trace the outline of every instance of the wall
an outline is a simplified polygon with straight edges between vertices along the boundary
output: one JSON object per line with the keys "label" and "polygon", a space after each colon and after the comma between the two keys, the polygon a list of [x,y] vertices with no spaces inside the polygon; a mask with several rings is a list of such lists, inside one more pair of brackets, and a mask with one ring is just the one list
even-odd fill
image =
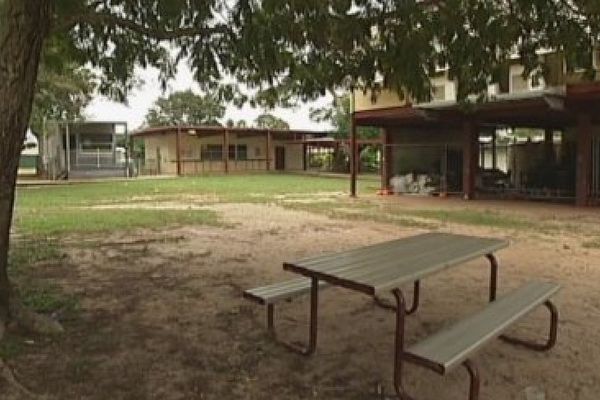
{"label": "wall", "polygon": [[379,109],[404,106],[408,104],[407,99],[401,99],[396,92],[393,92],[388,90],[384,90],[376,96],[375,102],[373,102],[371,91],[364,93],[361,91],[357,91],[354,93],[355,109],[356,112],[362,111]]}
{"label": "wall", "polygon": [[[223,145],[223,135],[216,135],[199,137],[182,132],[180,136],[181,162],[181,172],[185,175],[192,175],[210,172],[223,172],[226,164],[221,160],[202,160],[202,149],[207,145]],[[156,149],[160,147],[161,159],[160,168],[163,175],[177,175],[177,146],[175,133],[144,136],[145,146],[145,157],[146,173],[157,173]],[[232,132],[229,136],[229,145],[247,145],[247,160],[240,160],[228,159],[228,171],[246,171],[250,170],[263,171],[267,170],[267,144],[266,135],[238,135]],[[271,169],[275,170],[275,146],[285,146],[285,170],[303,170],[303,145],[281,140],[272,140],[270,151]]]}
{"label": "wall", "polygon": [[[523,66],[519,65],[518,60],[513,60],[511,65],[506,66],[503,76],[500,78],[499,89],[495,89],[490,85],[489,93],[500,92],[505,94],[508,90],[512,93],[535,89],[542,89],[546,87],[552,87],[561,86],[567,84],[575,84],[585,82],[584,75],[585,71],[579,70],[568,74],[561,53],[551,53],[539,56],[545,58],[547,65],[547,70],[540,82],[540,86],[534,88],[530,81],[514,77],[523,73]],[[384,90],[376,96],[376,101],[373,103],[371,92],[364,93],[361,91],[354,92],[355,104],[355,111],[359,112],[386,108],[399,107],[410,105],[412,99],[401,99],[395,92],[388,90]],[[440,73],[440,75],[431,78],[431,84],[437,86],[439,85],[445,87],[445,101],[451,101],[456,99],[456,90],[455,83],[449,80],[446,73]],[[594,65],[597,69],[600,68],[600,51],[594,53]],[[600,80],[600,73],[597,73],[595,77],[596,82]]]}

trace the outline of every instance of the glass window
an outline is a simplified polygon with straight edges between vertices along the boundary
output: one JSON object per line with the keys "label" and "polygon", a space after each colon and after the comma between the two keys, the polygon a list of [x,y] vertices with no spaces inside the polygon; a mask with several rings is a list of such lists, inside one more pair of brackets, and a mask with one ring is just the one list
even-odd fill
{"label": "glass window", "polygon": [[113,138],[112,134],[82,134],[79,136],[80,146],[81,150],[86,151],[111,151],[113,144]]}
{"label": "glass window", "polygon": [[248,159],[247,154],[247,145],[238,145],[237,148],[237,160],[246,160]]}
{"label": "glass window", "polygon": [[202,158],[203,160],[214,161],[219,161],[223,159],[223,146],[221,145],[207,144],[202,150]]}

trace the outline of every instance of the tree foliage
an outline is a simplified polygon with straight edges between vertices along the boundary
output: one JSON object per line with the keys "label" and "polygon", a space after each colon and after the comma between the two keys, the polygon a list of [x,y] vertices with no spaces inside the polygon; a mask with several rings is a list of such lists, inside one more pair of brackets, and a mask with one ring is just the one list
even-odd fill
{"label": "tree foliage", "polygon": [[168,97],[161,97],[155,101],[154,105],[148,112],[145,118],[145,123],[149,126],[189,125],[220,125],[219,120],[225,115],[225,107],[215,98],[209,95],[205,96],[199,95],[190,90],[171,93]]}
{"label": "tree foliage", "polygon": [[88,69],[72,64],[66,64],[59,71],[41,66],[38,79],[30,121],[30,126],[33,132],[37,134],[42,132],[45,120],[63,120],[74,121],[83,119],[85,109],[92,99],[96,86],[95,75]]}
{"label": "tree foliage", "polygon": [[244,128],[248,126],[247,122],[244,120],[240,120],[236,121],[230,118],[226,121],[225,125],[226,127],[231,128],[237,127],[240,128]]}
{"label": "tree foliage", "polygon": [[255,119],[255,123],[256,127],[260,128],[273,129],[281,129],[286,130],[290,128],[289,123],[282,119],[271,114],[267,113],[263,113]]}
{"label": "tree foliage", "polygon": [[[310,114],[310,118],[316,122],[326,122],[331,124],[335,130],[332,134],[337,138],[349,138],[351,131],[351,121],[352,117],[351,110],[351,95],[335,96],[330,106],[326,107],[316,108],[311,109]],[[367,127],[357,127],[357,136],[364,139],[370,139],[378,137],[381,131],[377,128]]]}
{"label": "tree foliage", "polygon": [[483,96],[488,84],[498,80],[508,61],[517,55],[525,66],[525,74],[538,71],[545,74],[547,60],[539,53],[550,48],[564,54],[568,64],[590,48],[599,38],[600,3],[592,0],[458,0],[432,1],[353,0],[293,1],[263,0],[240,2],[237,19],[243,21],[238,41],[243,44],[235,54],[238,79],[251,82],[263,89],[258,99],[268,103],[297,96],[308,99],[340,88],[377,91],[384,88],[421,100],[429,98],[431,90],[429,76],[440,66],[447,67],[450,78],[456,80],[459,99],[464,100],[470,95]]}

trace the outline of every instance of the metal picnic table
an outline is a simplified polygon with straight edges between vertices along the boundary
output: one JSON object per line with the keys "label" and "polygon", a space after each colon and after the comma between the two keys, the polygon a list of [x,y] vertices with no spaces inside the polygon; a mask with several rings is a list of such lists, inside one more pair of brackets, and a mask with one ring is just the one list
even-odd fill
{"label": "metal picnic table", "polygon": [[[320,281],[366,294],[378,300],[378,296],[391,291],[396,299],[396,306],[385,306],[396,310],[396,341],[394,373],[394,382],[399,375],[401,366],[399,355],[404,344],[404,316],[413,313],[418,309],[420,292],[420,281],[428,276],[438,273],[482,256],[488,259],[491,267],[489,295],[490,301],[494,301],[496,297],[498,274],[498,263],[493,253],[508,246],[508,240],[476,237],[444,233],[428,233],[377,244],[347,251],[302,259],[297,261],[284,263],[283,269],[311,278],[311,288],[309,342],[308,347],[300,350],[303,354],[310,355],[315,351],[317,343],[318,295]],[[411,307],[407,308],[404,295],[401,286],[410,283],[414,283],[413,300]]]}

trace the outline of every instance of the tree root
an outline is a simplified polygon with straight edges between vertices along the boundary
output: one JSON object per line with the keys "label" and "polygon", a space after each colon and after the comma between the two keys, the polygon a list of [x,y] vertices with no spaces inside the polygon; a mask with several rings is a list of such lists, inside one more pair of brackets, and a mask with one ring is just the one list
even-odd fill
{"label": "tree root", "polygon": [[[64,331],[60,323],[46,316],[33,312],[18,302],[13,300],[11,304],[11,319],[10,324],[14,324],[30,332],[38,334],[58,334]],[[11,368],[0,358],[0,388],[4,382],[8,387],[8,390],[2,388],[2,394],[8,393],[8,398],[31,400],[43,400],[49,398],[46,396],[42,396],[34,394],[21,384],[15,376]],[[0,320],[0,342],[2,339],[7,329],[6,321]]]}
{"label": "tree root", "polygon": [[[0,358],[0,381],[5,381],[9,388],[9,393],[11,392],[10,388],[16,397],[13,398],[32,400],[41,400],[47,398],[44,396],[39,396],[33,393],[24,387],[15,377],[13,372],[9,366]],[[4,389],[3,392],[7,392]]]}

